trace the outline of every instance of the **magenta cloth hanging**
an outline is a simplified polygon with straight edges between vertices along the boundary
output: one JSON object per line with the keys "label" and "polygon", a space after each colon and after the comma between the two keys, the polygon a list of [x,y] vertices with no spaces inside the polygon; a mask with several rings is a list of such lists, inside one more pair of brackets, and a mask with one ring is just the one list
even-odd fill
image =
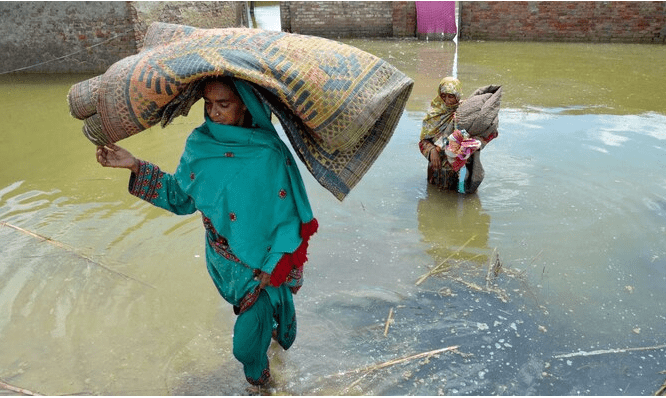
{"label": "magenta cloth hanging", "polygon": [[417,27],[417,31],[420,38],[436,39],[443,40],[451,40],[455,37],[457,30],[455,16],[455,1],[416,1]]}

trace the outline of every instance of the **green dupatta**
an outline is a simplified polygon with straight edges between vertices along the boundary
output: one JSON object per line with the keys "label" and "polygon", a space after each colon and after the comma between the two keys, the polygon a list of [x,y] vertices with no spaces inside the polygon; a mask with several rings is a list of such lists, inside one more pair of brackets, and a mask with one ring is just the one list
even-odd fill
{"label": "green dupatta", "polygon": [[298,167],[290,151],[279,137],[270,120],[270,113],[265,105],[258,100],[250,84],[239,80],[234,80],[240,96],[252,116],[253,124],[251,128],[231,126],[214,123],[205,115],[205,122],[189,136],[179,165],[174,175],[182,189],[195,200],[196,206],[212,223],[217,232],[226,238],[235,255],[247,266],[270,274],[282,256],[297,249],[302,241],[300,233],[302,223],[307,223],[314,219]]}

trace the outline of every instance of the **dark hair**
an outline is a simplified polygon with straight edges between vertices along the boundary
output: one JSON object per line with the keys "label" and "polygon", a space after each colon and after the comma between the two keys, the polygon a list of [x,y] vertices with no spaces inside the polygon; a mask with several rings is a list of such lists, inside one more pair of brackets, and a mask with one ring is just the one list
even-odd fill
{"label": "dark hair", "polygon": [[206,77],[200,80],[200,90],[203,95],[203,91],[207,84],[215,82],[221,83],[225,85],[231,89],[234,94],[240,98],[240,95],[234,83],[233,77],[229,76],[220,75],[216,76],[212,76]]}

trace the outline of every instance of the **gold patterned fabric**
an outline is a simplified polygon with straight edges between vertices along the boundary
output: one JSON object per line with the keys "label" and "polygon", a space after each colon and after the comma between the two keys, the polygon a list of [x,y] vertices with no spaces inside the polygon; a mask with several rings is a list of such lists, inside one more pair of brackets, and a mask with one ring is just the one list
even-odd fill
{"label": "gold patterned fabric", "polygon": [[319,183],[341,200],[348,194],[374,162],[391,137],[401,116],[414,82],[390,64],[373,55],[343,43],[317,37],[244,28],[200,29],[176,24],[154,23],[148,29],[143,48],[139,53],[116,62],[104,74],[76,84],[69,90],[68,99],[71,115],[84,121],[83,132],[96,146],[116,142],[160,123],[164,126],[180,115],[186,115],[191,107],[201,96],[200,79],[224,74],[253,83],[254,92],[267,103],[282,125],[293,149]]}
{"label": "gold patterned fabric", "polygon": [[[462,95],[462,87],[461,83],[458,79],[449,76],[443,78],[440,82],[438,89],[438,94],[431,102],[429,110],[423,120],[420,140],[427,139],[433,139],[434,142],[438,136],[444,135],[445,137],[449,135],[456,129],[454,117],[460,103]],[[448,107],[441,96],[443,94],[454,94],[458,102],[454,105]]]}

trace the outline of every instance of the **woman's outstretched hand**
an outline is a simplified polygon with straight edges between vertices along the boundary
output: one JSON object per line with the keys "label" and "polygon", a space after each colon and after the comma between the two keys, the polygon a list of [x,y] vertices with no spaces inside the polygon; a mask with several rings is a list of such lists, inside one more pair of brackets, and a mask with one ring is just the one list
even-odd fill
{"label": "woman's outstretched hand", "polygon": [[103,167],[125,168],[129,169],[136,174],[139,172],[139,160],[134,157],[130,152],[114,144],[109,144],[104,146],[97,146],[96,155],[97,160]]}

